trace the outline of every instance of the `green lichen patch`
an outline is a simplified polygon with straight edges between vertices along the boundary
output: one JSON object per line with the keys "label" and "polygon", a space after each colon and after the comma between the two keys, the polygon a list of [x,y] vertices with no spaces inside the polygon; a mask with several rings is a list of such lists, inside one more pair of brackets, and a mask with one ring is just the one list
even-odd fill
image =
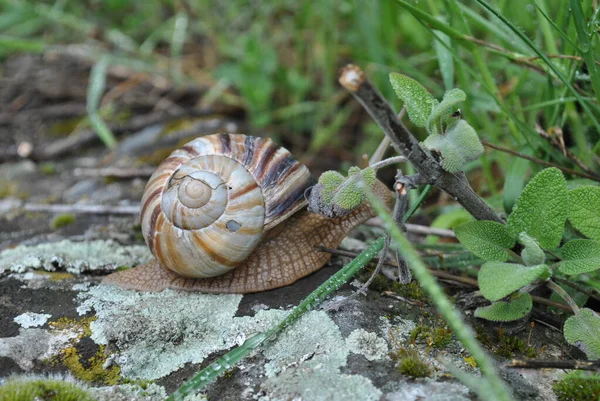
{"label": "green lichen patch", "polygon": [[354,353],[361,354],[369,361],[380,360],[386,358],[388,353],[388,345],[384,338],[380,337],[375,332],[369,332],[363,329],[355,329],[346,339],[346,344],[350,351]]}

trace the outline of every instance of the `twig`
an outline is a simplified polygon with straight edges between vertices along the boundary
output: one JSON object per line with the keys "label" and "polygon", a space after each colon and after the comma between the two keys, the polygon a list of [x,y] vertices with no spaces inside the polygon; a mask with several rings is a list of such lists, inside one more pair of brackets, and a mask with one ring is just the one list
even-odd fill
{"label": "twig", "polygon": [[[448,238],[456,238],[456,237],[453,231],[449,229],[444,229],[421,225],[408,223],[405,223],[405,226],[408,232],[416,234],[425,235],[433,235]],[[381,221],[378,217],[370,218],[364,223],[369,226],[383,228],[383,225]]]}
{"label": "twig", "polygon": [[373,169],[377,170],[378,169],[384,168],[384,167],[396,164],[405,162],[408,160],[403,156],[394,156],[396,157],[391,157],[378,162],[370,165]]}
{"label": "twig", "polygon": [[86,214],[100,214],[123,215],[137,215],[140,210],[140,205],[113,206],[109,205],[61,204],[26,204],[22,206],[24,211],[31,212],[65,213]]}
{"label": "twig", "polygon": [[443,170],[437,159],[426,149],[420,146],[419,142],[397,118],[396,114],[378,91],[366,78],[365,74],[358,66],[348,65],[342,72],[339,80],[342,86],[349,90],[390,138],[393,146],[398,153],[406,157],[426,182],[442,189],[454,198],[470,213],[476,218],[482,220],[490,220],[502,223],[501,219],[474,191],[466,180],[461,177],[465,174],[452,174]]}
{"label": "twig", "polygon": [[534,157],[506,148],[481,140],[482,144],[487,147],[521,158],[534,162],[538,164],[550,167],[555,167],[564,172],[574,175],[600,182],[600,177],[598,177],[584,173],[565,167]]}
{"label": "twig", "polygon": [[503,366],[510,368],[540,369],[550,368],[561,369],[583,370],[590,371],[600,371],[600,361],[594,361],[572,360],[568,361],[558,360],[522,360],[514,359]]}
{"label": "twig", "polygon": [[385,291],[381,293],[384,296],[401,301],[402,302],[415,306],[422,306],[423,304],[422,302],[411,300],[401,296],[391,291]]}
{"label": "twig", "polygon": [[77,177],[110,177],[123,179],[134,178],[148,178],[156,171],[156,167],[130,168],[109,167],[105,168],[75,168],[73,171],[73,175]]}

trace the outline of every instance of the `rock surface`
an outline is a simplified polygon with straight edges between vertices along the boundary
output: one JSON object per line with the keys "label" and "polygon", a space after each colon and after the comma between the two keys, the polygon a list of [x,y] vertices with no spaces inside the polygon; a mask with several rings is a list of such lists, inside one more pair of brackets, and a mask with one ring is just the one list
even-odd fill
{"label": "rock surface", "polygon": [[[162,399],[204,366],[253,335],[274,326],[298,303],[342,264],[341,259],[291,286],[268,292],[248,295],[212,295],[171,291],[159,293],[139,293],[99,284],[99,272],[140,263],[149,257],[144,247],[136,245],[122,246],[110,241],[75,242],[63,241],[6,250],[0,253],[0,267],[3,271],[0,281],[0,376],[5,378],[12,374],[40,374],[61,373],[85,382],[99,399],[126,399],[136,392],[138,399]],[[415,333],[428,327],[443,331],[444,325],[430,308],[410,305],[369,292],[367,296],[350,300],[338,311],[313,310],[211,385],[195,399],[322,400],[471,400],[473,396],[466,387],[449,375],[440,358],[466,371],[477,372],[459,343],[447,332],[443,340],[435,339],[435,331],[422,337]],[[527,372],[507,371],[507,378],[520,399],[553,399],[549,384],[560,376]],[[430,377],[413,378],[397,369],[403,350],[408,350],[428,366]],[[551,342],[561,338],[536,326],[536,347],[554,350]],[[349,295],[354,290],[346,285],[329,303]],[[437,347],[430,342],[439,340],[442,344]]]}

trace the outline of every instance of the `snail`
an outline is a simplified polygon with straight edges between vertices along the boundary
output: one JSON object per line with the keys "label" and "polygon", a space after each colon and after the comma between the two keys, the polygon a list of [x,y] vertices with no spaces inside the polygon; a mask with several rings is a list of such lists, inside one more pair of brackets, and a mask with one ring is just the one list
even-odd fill
{"label": "snail", "polygon": [[[175,151],[163,161],[148,181],[142,200],[141,217],[142,233],[149,248],[156,259],[134,268],[114,273],[104,278],[103,282],[130,289],[145,291],[160,291],[167,288],[210,293],[247,293],[263,291],[288,285],[324,266],[332,255],[315,249],[319,245],[335,248],[352,229],[374,215],[368,203],[362,204],[343,217],[329,218],[307,211],[305,193],[314,183],[307,167],[295,160],[289,151],[266,138],[224,133],[197,138]],[[377,181],[373,189],[387,204],[391,202],[392,195],[383,183]]]}

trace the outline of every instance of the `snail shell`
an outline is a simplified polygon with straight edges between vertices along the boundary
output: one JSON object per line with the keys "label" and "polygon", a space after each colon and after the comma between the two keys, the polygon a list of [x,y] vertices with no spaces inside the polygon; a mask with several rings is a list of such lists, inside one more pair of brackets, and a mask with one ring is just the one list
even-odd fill
{"label": "snail shell", "polygon": [[[141,291],[161,291],[167,288],[210,293],[249,293],[270,290],[288,285],[322,268],[331,257],[330,253],[319,251],[318,246],[336,248],[352,229],[375,214],[367,202],[342,217],[330,218],[306,210],[305,190],[310,187],[312,180],[306,167],[294,160],[288,151],[276,145],[268,139],[232,134],[220,134],[198,138],[172,153],[159,167],[148,182],[142,203],[142,230],[147,244],[157,259],[136,267],[111,274],[103,279],[103,283]],[[372,189],[389,206],[393,198],[392,192],[378,180]]]}
{"label": "snail shell", "polygon": [[266,232],[288,218],[306,205],[303,192],[313,183],[308,169],[294,159],[286,149],[278,146],[269,139],[235,134],[216,134],[195,139],[174,152],[162,162],[147,184],[142,201],[141,220],[143,236],[150,250],[162,265],[181,276],[193,278],[204,278],[222,275],[233,269],[247,259],[260,242]]}

